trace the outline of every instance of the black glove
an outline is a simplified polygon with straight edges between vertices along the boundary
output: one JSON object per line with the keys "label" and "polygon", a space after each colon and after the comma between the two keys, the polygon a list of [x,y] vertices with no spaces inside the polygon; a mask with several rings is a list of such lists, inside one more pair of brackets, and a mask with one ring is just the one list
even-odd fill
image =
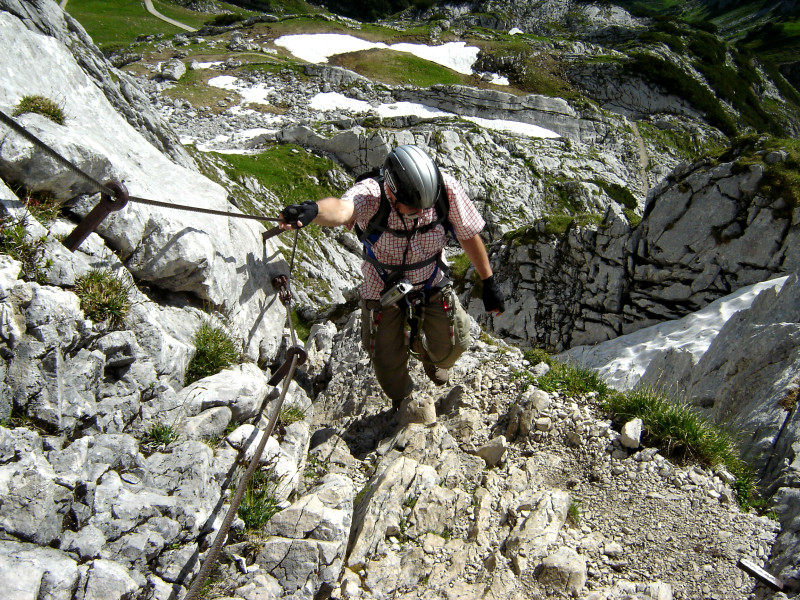
{"label": "black glove", "polygon": [[498,289],[493,275],[483,280],[483,287],[482,296],[484,307],[487,312],[497,311],[498,314],[504,312],[505,308],[503,293]]}
{"label": "black glove", "polygon": [[306,226],[314,220],[318,213],[318,206],[316,202],[311,201],[307,201],[300,204],[287,205],[280,213],[285,222],[294,226],[299,221],[302,227]]}

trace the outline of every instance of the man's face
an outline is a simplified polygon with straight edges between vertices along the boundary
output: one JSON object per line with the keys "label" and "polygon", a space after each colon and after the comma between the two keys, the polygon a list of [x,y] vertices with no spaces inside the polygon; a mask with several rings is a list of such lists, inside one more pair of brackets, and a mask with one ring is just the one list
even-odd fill
{"label": "man's face", "polygon": [[420,210],[417,208],[411,207],[399,202],[389,186],[385,186],[388,199],[397,212],[404,216],[415,218],[420,215]]}

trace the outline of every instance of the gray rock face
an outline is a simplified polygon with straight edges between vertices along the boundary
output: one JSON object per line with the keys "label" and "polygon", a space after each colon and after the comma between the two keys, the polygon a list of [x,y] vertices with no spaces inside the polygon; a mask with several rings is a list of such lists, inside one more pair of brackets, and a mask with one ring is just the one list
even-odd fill
{"label": "gray rock face", "polygon": [[548,239],[541,227],[530,230],[531,244],[498,247],[493,262],[508,298],[506,313],[488,322],[477,301],[471,300],[470,311],[503,336],[559,351],[575,346],[596,343],[669,319],[680,318],[740,288],[796,271],[800,258],[796,250],[797,220],[781,198],[773,199],[759,192],[764,169],[759,163],[743,169],[734,162],[711,166],[703,162],[677,170],[673,177],[651,191],[641,225],[632,230],[623,216],[611,206],[602,224],[595,229],[571,229],[563,236]]}
{"label": "gray rock face", "polygon": [[324,585],[334,587],[341,572],[351,525],[355,492],[352,482],[344,476],[331,474],[322,478],[318,484],[299,500],[271,519],[264,530],[264,534],[272,537],[258,549],[255,563],[282,582],[286,592],[302,591],[304,596]]}
{"label": "gray rock face", "polygon": [[[56,4],[42,0],[29,2],[21,0],[1,0],[0,9],[17,18],[30,30],[55,39],[71,50],[74,59],[102,92],[114,108],[119,113],[152,144],[167,154],[177,163],[193,168],[194,162],[180,143],[176,135],[168,128],[142,92],[127,73],[111,68],[80,24]],[[25,68],[21,63],[14,44],[3,45],[3,51],[13,51],[12,55],[0,58],[0,63],[16,64],[23,72]],[[10,42],[10,32],[6,31],[3,37]],[[26,93],[35,93],[30,88]],[[43,90],[44,96],[50,92]],[[49,89],[58,89],[57,85]]]}
{"label": "gray rock face", "polygon": [[563,137],[589,144],[593,143],[605,137],[608,133],[608,126],[599,120],[595,123],[584,119],[563,99],[536,95],[519,96],[495,90],[485,90],[463,86],[446,86],[436,85],[425,88],[407,88],[398,91],[397,95],[400,100],[420,103],[460,115],[492,119],[504,119],[537,125],[554,131]]}
{"label": "gray rock face", "polygon": [[[60,39],[39,34],[9,12],[0,12],[0,23],[6,40],[4,62],[10,66],[0,98],[0,106],[7,113],[23,95],[37,93],[46,96],[58,88],[64,98],[65,125],[58,125],[37,114],[20,115],[19,123],[96,180],[125,180],[131,195],[182,204],[228,210],[227,192],[191,170],[171,162],[122,118],[117,111]],[[281,269],[282,260],[272,260],[260,237],[261,227],[251,221],[233,220],[221,228],[219,217],[192,214],[190,227],[188,213],[146,208],[130,203],[124,210],[110,214],[97,230],[118,251],[129,271],[136,277],[175,292],[188,292],[219,307],[238,305],[232,323],[240,330],[246,354],[255,360],[274,353],[281,310],[267,299],[273,294],[254,282],[268,280]],[[97,191],[79,176],[64,167],[53,168],[51,160],[18,135],[4,128],[0,156],[0,173],[9,180],[24,183],[30,190],[48,190],[61,199],[74,198],[76,194]],[[39,21],[50,23],[53,29],[65,29],[63,11],[51,14],[49,9],[36,14]],[[96,202],[96,195],[76,203],[75,211],[85,215]],[[31,11],[32,5],[24,4],[25,11]]]}

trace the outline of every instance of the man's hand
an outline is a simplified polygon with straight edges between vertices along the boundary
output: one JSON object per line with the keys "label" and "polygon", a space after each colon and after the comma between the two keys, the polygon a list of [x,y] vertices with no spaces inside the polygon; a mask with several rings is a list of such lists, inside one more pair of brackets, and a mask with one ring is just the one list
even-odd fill
{"label": "man's hand", "polygon": [[287,205],[280,214],[284,221],[280,226],[284,229],[299,229],[306,226],[314,220],[319,211],[317,203],[312,201],[307,201],[300,204]]}
{"label": "man's hand", "polygon": [[493,275],[483,280],[483,289],[482,296],[484,307],[487,312],[499,315],[505,310],[504,297],[502,293],[498,288],[495,282]]}

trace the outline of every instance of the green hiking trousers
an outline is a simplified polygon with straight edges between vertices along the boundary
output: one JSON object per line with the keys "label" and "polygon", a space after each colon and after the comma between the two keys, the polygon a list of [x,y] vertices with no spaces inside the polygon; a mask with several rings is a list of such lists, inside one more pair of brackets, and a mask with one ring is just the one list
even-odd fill
{"label": "green hiking trousers", "polygon": [[[393,400],[400,400],[410,395],[415,387],[408,370],[409,350],[406,340],[406,309],[405,305],[381,307],[380,302],[375,300],[362,300],[362,344],[370,355],[377,380],[388,397]],[[424,333],[425,347],[428,357],[438,367],[449,369],[470,345],[470,319],[454,293],[447,293],[451,301],[453,314],[453,340],[450,333],[450,319],[443,305],[442,290],[437,290],[418,308],[420,319],[420,332]]]}

